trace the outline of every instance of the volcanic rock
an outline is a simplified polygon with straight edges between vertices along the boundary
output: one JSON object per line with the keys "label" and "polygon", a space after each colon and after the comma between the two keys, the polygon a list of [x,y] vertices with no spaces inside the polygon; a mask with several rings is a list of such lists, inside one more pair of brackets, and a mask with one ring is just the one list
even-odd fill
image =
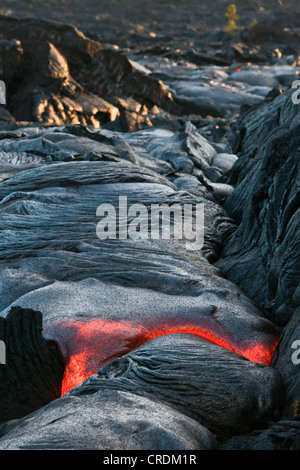
{"label": "volcanic rock", "polygon": [[132,393],[110,390],[95,394],[77,397],[73,396],[67,396],[57,400],[21,420],[4,424],[0,429],[0,449],[39,450],[165,450],[204,450],[217,448],[214,436],[200,424],[166,405],[145,397],[140,397]]}
{"label": "volcanic rock", "polygon": [[0,423],[22,417],[52,401],[59,397],[61,392],[61,384],[64,367],[59,351],[54,343],[47,343],[42,334],[42,316],[40,312],[14,307],[6,318],[0,318],[0,338],[6,345],[6,363],[0,367]]}
{"label": "volcanic rock", "polygon": [[[78,21],[73,21],[71,12],[62,1],[47,17],[58,18],[61,11],[76,24],[85,24],[84,34],[74,27],[50,21],[0,16],[0,79],[6,81],[7,103],[0,108],[0,340],[6,342],[8,363],[1,365],[0,407],[2,411],[0,447],[7,449],[189,449],[299,449],[299,285],[299,105],[294,103],[299,74],[299,40],[296,1],[280,2],[260,1],[266,10],[256,8],[253,2],[240,3],[241,22],[235,35],[224,32],[225,0],[220,0],[209,10],[206,1],[192,2],[193,8],[167,1],[158,3],[153,10],[152,0],[134,0],[126,5],[123,18],[112,2],[105,7],[113,14],[103,17],[103,7],[99,5],[101,28],[95,15],[87,20],[91,4],[87,1]],[[173,214],[167,236],[151,237],[150,206],[204,207],[204,243],[191,247],[190,240],[174,236],[175,218]],[[105,206],[127,225],[112,227],[111,235],[109,218],[99,221]],[[191,234],[194,222],[184,213],[184,226]],[[46,2],[35,2],[33,14],[41,7],[50,10]],[[120,200],[128,204],[126,213],[119,206]]]}
{"label": "volcanic rock", "polygon": [[282,376],[285,386],[285,402],[283,412],[283,417],[288,419],[299,415],[300,379],[300,327],[299,316],[300,318],[300,308],[298,308],[281,333],[279,341],[272,360],[272,365]]}
{"label": "volcanic rock", "polygon": [[300,450],[300,421],[299,416],[291,419],[281,420],[275,423],[271,423],[267,430],[257,430],[251,433],[233,437],[220,446],[219,448],[223,450],[265,450],[263,451],[280,450],[284,451],[291,450]]}
{"label": "volcanic rock", "polygon": [[[250,362],[230,351],[193,335],[175,334],[162,336],[147,342],[130,353],[112,361],[98,371],[98,375],[91,377],[80,386],[69,392],[73,396],[97,393],[106,389],[126,391],[148,397],[154,396],[156,400],[166,403],[204,425],[214,433],[235,435],[267,424],[270,419],[279,418],[284,396],[280,375],[269,367]],[[216,395],[216,383],[218,391]]]}

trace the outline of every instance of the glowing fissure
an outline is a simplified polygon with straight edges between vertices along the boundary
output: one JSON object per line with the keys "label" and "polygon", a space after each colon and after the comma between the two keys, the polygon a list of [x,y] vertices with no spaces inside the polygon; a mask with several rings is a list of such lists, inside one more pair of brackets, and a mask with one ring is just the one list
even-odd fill
{"label": "glowing fissure", "polygon": [[66,366],[62,384],[61,396],[62,396],[72,388],[86,380],[89,376],[98,372],[99,368],[112,359],[120,357],[136,348],[147,341],[166,334],[185,333],[194,334],[236,353],[254,362],[270,365],[273,353],[277,343],[275,339],[271,347],[257,343],[252,346],[239,344],[239,349],[223,338],[218,337],[206,330],[194,325],[180,325],[176,326],[166,325],[154,326],[150,331],[141,325],[128,322],[110,322],[103,320],[96,319],[83,323],[78,321],[67,323],[58,322],[55,326],[55,330],[63,328],[63,337],[67,344]]}

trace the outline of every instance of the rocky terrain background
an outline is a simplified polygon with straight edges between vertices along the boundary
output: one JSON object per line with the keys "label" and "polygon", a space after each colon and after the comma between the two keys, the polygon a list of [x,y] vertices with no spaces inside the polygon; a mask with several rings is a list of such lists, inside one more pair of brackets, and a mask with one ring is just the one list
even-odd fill
{"label": "rocky terrain background", "polygon": [[[237,1],[238,20],[235,35],[225,31],[227,2],[185,1],[115,1],[108,2],[61,1],[1,2],[0,31],[0,79],[6,83],[7,103],[0,106],[0,338],[7,346],[7,363],[0,368],[0,449],[81,449],[166,450],[235,449],[300,450],[300,361],[291,359],[300,340],[299,321],[299,124],[299,104],[293,99],[300,72],[300,48],[299,1]],[[96,209],[101,202],[117,205],[119,194],[127,197],[129,204],[202,203],[205,208],[205,236],[202,251],[190,251],[179,240],[98,240],[96,234]]]}
{"label": "rocky terrain background", "polygon": [[202,47],[205,37],[222,31],[227,21],[225,14],[227,8],[230,3],[236,3],[240,19],[238,23],[241,28],[248,28],[254,20],[279,29],[290,28],[300,28],[299,11],[299,0],[240,0],[236,2],[230,2],[226,0],[218,0],[212,4],[207,0],[129,0],[114,0],[110,1],[86,0],[83,9],[80,1],[64,0],[58,2],[54,0],[36,0],[28,2],[19,0],[2,0],[1,5],[1,14],[16,16],[41,18],[73,24],[88,36],[98,40],[103,43],[115,44],[121,47],[158,46],[177,48]]}

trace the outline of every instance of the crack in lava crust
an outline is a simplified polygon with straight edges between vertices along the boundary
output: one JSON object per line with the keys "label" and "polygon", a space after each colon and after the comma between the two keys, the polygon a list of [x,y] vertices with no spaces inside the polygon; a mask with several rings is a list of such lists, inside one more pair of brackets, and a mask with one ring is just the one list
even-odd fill
{"label": "crack in lava crust", "polygon": [[72,388],[80,384],[91,375],[97,373],[100,368],[112,359],[123,356],[147,341],[162,335],[178,333],[187,333],[199,336],[211,342],[234,352],[253,362],[269,365],[277,342],[277,338],[273,338],[266,344],[257,340],[238,342],[233,339],[229,332],[223,336],[213,333],[207,329],[198,327],[194,325],[170,325],[164,324],[147,329],[141,325],[130,322],[110,322],[103,320],[95,319],[87,322],[66,322],[60,321],[46,327],[45,332],[55,337],[60,347],[66,366],[62,383],[61,396],[65,394]]}

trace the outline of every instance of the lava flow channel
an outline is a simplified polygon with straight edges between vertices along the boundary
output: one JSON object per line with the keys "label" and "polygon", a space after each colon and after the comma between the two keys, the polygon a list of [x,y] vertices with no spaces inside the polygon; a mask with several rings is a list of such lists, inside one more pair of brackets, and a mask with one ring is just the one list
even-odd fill
{"label": "lava flow channel", "polygon": [[147,341],[162,335],[178,333],[186,333],[198,335],[220,346],[233,351],[251,361],[269,365],[277,342],[277,337],[271,334],[266,334],[264,340],[255,338],[239,341],[235,341],[230,333],[215,331],[219,329],[209,329],[209,325],[198,326],[194,324],[169,324],[165,323],[147,328],[141,325],[128,321],[123,322],[98,319],[94,319],[83,322],[79,321],[68,322],[60,321],[46,327],[47,336],[51,335],[58,342],[66,364],[62,385],[61,395],[67,393],[70,389],[83,382],[87,377],[98,372],[99,368],[114,358],[121,357]]}

